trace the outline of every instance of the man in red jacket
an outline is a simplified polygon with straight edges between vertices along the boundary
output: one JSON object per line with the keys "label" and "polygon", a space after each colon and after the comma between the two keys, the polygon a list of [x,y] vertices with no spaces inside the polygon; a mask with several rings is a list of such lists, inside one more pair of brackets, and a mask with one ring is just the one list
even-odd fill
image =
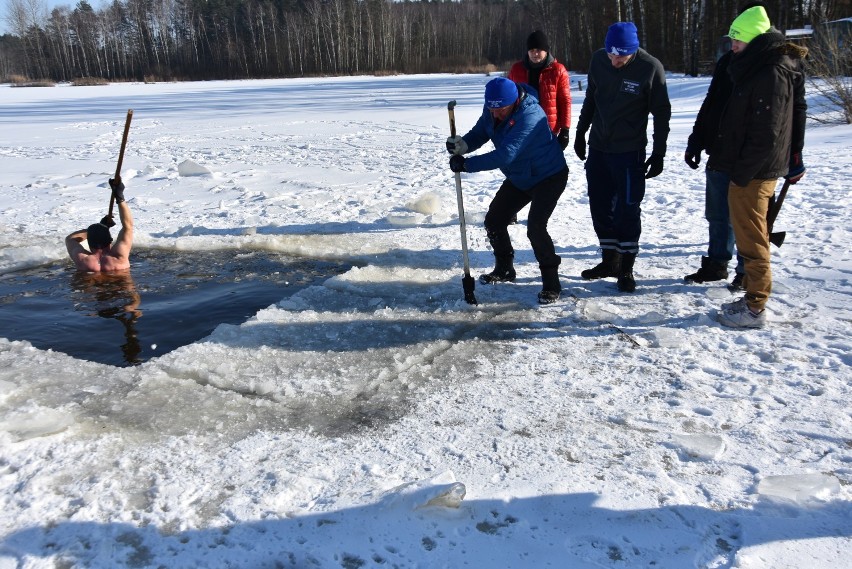
{"label": "man in red jacket", "polygon": [[537,91],[540,104],[546,114],[550,128],[563,150],[568,146],[571,118],[570,76],[566,68],[551,55],[548,40],[543,31],[535,30],[527,39],[527,54],[524,59],[513,64],[507,78],[517,83],[529,84]]}

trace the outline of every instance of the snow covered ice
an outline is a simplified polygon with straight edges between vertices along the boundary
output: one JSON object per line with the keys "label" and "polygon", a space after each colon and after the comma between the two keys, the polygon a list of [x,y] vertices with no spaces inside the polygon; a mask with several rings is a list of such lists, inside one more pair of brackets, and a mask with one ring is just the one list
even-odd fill
{"label": "snow covered ice", "polygon": [[[724,330],[711,316],[731,296],[722,284],[685,284],[706,251],[703,168],[693,172],[682,161],[685,143],[710,79],[669,77],[673,116],[664,173],[648,183],[635,295],[618,294],[613,280],[586,282],[578,274],[598,261],[582,166],[569,150],[570,180],[549,228],[561,257],[562,301],[538,307],[539,274],[521,223],[510,228],[516,252],[517,283],[476,288],[478,307],[464,303],[455,187],[444,144],[449,130],[446,102],[454,98],[457,127],[464,134],[479,115],[486,75],[430,75],[153,84],[17,89],[0,85],[0,275],[66,260],[63,237],[103,216],[127,109],[135,111],[122,172],[136,223],[136,248],[261,251],[347,262],[352,269],[263,308],[242,325],[220,325],[209,337],[132,368],[119,368],[83,361],[6,337],[0,344],[0,568],[85,567],[485,567],[838,568],[852,559],[852,418],[850,414],[850,228],[848,203],[852,128],[810,123],[803,157],[809,173],[790,191],[775,227],[788,233],[783,248],[773,248],[774,289],[764,330]],[[475,276],[492,268],[481,219],[500,181],[497,173],[462,174],[472,270]],[[585,93],[572,91],[575,119]]]}

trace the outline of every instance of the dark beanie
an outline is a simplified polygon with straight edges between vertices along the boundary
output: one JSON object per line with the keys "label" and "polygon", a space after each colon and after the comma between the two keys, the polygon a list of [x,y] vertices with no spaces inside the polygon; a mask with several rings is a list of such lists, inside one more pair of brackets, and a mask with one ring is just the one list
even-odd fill
{"label": "dark beanie", "polygon": [[89,226],[87,229],[87,239],[90,251],[103,248],[109,247],[113,240],[109,230],[105,225],[98,223]]}
{"label": "dark beanie", "polygon": [[550,52],[548,41],[546,35],[540,30],[536,30],[529,35],[527,39],[527,50],[537,49]]}

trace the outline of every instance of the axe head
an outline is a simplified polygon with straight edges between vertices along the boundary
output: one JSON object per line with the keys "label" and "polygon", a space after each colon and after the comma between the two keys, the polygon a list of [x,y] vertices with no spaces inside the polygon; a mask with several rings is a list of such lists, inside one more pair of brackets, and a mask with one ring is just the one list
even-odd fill
{"label": "axe head", "polygon": [[776,232],[774,233],[770,233],[769,237],[769,241],[777,247],[781,247],[784,241],[786,236],[786,232]]}

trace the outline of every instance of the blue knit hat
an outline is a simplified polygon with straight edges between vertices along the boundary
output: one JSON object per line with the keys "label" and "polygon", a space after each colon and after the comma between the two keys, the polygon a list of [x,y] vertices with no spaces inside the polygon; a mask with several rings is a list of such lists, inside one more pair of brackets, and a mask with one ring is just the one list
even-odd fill
{"label": "blue knit hat", "polygon": [[629,55],[635,53],[639,47],[639,40],[636,26],[631,22],[617,22],[609,27],[605,41],[605,47],[608,54],[620,56]]}
{"label": "blue knit hat", "polygon": [[517,100],[519,96],[519,92],[516,83],[504,77],[498,77],[488,82],[485,89],[485,105],[489,108],[499,108],[514,104]]}

